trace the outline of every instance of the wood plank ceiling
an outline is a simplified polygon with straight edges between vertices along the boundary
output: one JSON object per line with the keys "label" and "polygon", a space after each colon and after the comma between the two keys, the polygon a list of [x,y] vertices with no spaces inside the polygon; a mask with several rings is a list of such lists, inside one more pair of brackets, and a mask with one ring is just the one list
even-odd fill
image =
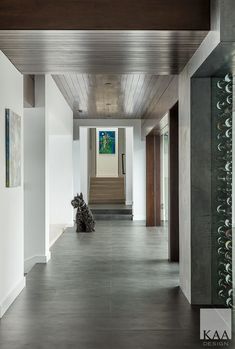
{"label": "wood plank ceiling", "polygon": [[0,33],[0,48],[20,71],[25,74],[62,73],[66,73],[70,72],[96,74],[103,73],[110,74],[133,73],[140,73],[160,75],[167,75],[178,74],[183,68],[200,44],[208,31],[96,31],[48,31],[15,30],[9,31],[3,29]]}
{"label": "wood plank ceiling", "polygon": [[167,104],[168,89],[176,91],[176,80],[174,76],[180,72],[198,47],[210,28],[210,0],[114,0],[110,1],[104,0],[81,1],[69,0],[0,0],[0,48],[18,69],[25,74],[53,74],[55,80],[74,112],[74,116],[82,118],[125,117],[131,118],[154,117],[161,114]]}
{"label": "wood plank ceiling", "polygon": [[52,74],[57,84],[74,112],[74,118],[148,118],[156,116],[159,102],[176,75],[180,73],[185,65],[201,43],[207,33],[207,31],[63,31],[2,30],[0,34],[0,48],[20,71],[25,74],[43,74],[48,73]]}
{"label": "wood plank ceiling", "polygon": [[74,118],[135,118],[150,117],[154,111],[155,107],[168,87],[174,77],[172,76],[161,76],[141,74],[120,74],[116,75],[98,74],[93,75],[87,74],[66,74],[64,75],[53,75],[54,79],[74,112]]}

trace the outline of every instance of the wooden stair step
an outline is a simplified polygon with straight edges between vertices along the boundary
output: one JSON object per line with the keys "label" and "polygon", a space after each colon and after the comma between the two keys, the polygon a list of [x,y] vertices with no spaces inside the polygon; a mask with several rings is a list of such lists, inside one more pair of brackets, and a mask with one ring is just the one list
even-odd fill
{"label": "wooden stair step", "polygon": [[125,203],[124,177],[94,177],[90,178],[90,184],[89,203],[121,203],[119,204]]}

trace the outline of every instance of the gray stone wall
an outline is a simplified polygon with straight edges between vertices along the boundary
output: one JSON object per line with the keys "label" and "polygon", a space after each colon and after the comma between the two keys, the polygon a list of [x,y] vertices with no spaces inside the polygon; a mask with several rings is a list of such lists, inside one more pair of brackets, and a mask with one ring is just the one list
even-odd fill
{"label": "gray stone wall", "polygon": [[212,264],[211,243],[211,226],[212,222],[211,199],[211,182],[212,178],[211,163],[211,145],[212,141],[211,130],[211,78],[193,78],[191,81],[191,140],[191,227],[191,258],[192,262],[191,267],[191,302],[194,304],[211,304],[211,268]]}
{"label": "gray stone wall", "polygon": [[179,204],[180,253],[180,287],[189,301],[194,304],[208,304],[212,303],[211,290],[211,237],[210,233],[211,215],[210,208],[211,202],[210,177],[211,179],[210,147],[211,137],[210,133],[211,113],[210,103],[211,85],[210,81],[213,76],[218,76],[231,68],[231,61],[233,46],[231,42],[235,42],[235,28],[234,24],[235,0],[213,0],[211,4],[211,30],[201,45],[182,72],[179,77]]}

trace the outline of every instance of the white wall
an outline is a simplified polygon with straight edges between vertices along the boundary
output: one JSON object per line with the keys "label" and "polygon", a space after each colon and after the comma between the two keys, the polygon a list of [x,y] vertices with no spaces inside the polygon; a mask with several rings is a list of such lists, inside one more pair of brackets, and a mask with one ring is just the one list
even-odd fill
{"label": "white wall", "polygon": [[[86,128],[94,127],[98,127],[102,128],[111,127],[124,128],[128,127],[133,128],[133,197],[133,210],[134,220],[146,220],[146,152],[145,145],[146,147],[145,139],[141,140],[141,120],[125,119],[115,119],[111,120],[101,119],[82,119],[80,120],[74,120],[74,135],[75,139],[79,138],[80,144],[80,161],[81,171],[85,171],[87,172],[86,158],[84,159],[86,156],[87,152],[84,147],[87,147],[86,143],[82,137],[82,133],[85,132]],[[81,174],[81,181],[85,180],[85,173],[83,172]],[[83,183],[84,185],[84,190],[87,190],[87,185]]]}
{"label": "white wall", "polygon": [[78,140],[74,140],[73,143],[73,190],[74,196],[81,192],[80,187],[80,141]]}
{"label": "white wall", "polygon": [[[23,229],[23,141],[22,144],[22,183],[20,187],[12,188],[6,188],[5,183],[5,108],[9,108],[22,117],[22,132],[23,130],[23,77],[14,67],[0,50],[0,116],[1,120],[0,125],[0,197],[0,220],[1,224],[0,235],[0,318],[17,296],[21,291],[25,284],[24,273],[24,242]],[[23,131],[22,136],[23,139]]]}
{"label": "white wall", "polygon": [[49,195],[50,203],[50,224],[63,225],[71,225],[73,221],[72,216],[71,201],[73,197],[73,177],[72,168],[73,164],[72,149],[72,143],[71,136],[49,136],[49,159],[50,191]]}
{"label": "white wall", "polygon": [[35,76],[35,108],[25,108],[24,113],[24,200],[24,269],[26,273],[37,263],[46,263],[50,260],[49,241],[49,211],[47,173],[48,169],[47,158],[48,149],[47,130],[48,129],[46,116],[45,103],[45,75]]}
{"label": "white wall", "polygon": [[[99,177],[118,177],[118,158],[119,154],[118,149],[118,128],[115,128],[106,127],[102,128],[97,128],[96,131],[96,143],[97,141],[96,148],[96,176]],[[115,140],[116,144],[115,149],[115,154],[100,154],[99,151],[99,132],[101,131],[114,131],[115,133]]]}
{"label": "white wall", "polygon": [[80,154],[79,152],[80,161],[79,165],[80,169],[80,190],[83,194],[83,197],[86,202],[88,202],[89,183],[88,182],[88,157],[89,137],[89,129],[85,127],[83,127],[82,129],[81,127],[79,134],[80,134],[79,141],[79,148]]}
{"label": "white wall", "polygon": [[126,200],[126,205],[132,205],[133,201],[133,127],[127,127],[125,130],[125,144],[126,164],[126,173],[125,180]]}
{"label": "white wall", "polygon": [[141,120],[137,120],[134,126],[133,153],[133,212],[134,220],[146,220],[146,144],[145,140],[141,140]]}
{"label": "white wall", "polygon": [[[50,75],[46,75],[46,111],[48,123],[48,155],[49,207],[50,216],[49,217],[49,221],[50,225],[60,225],[64,226],[73,225],[73,210],[71,205],[71,201],[73,197],[73,113],[57,86],[53,79]],[[53,241],[56,240],[54,236]]]}
{"label": "white wall", "polygon": [[169,195],[168,191],[169,183],[169,143],[168,129],[168,125],[167,124],[160,132],[161,136],[160,141],[160,159],[161,163],[160,167],[161,173],[161,220],[166,221],[168,221],[168,201]]}
{"label": "white wall", "polygon": [[28,272],[32,268],[35,263],[46,263],[50,258],[48,242],[49,228],[47,227],[46,214],[46,178],[45,174],[46,168],[46,163],[45,159],[46,153],[46,141],[45,137],[46,131],[46,127],[45,108],[28,108],[24,110],[24,157],[25,161],[24,172],[24,238],[24,246],[25,272]]}
{"label": "white wall", "polygon": [[51,76],[40,75],[35,77],[35,108],[28,109],[24,109],[25,123],[24,151],[25,155],[25,194],[24,198],[25,208],[25,271],[27,272],[32,268],[35,263],[47,263],[50,258],[50,246],[61,234],[65,226],[73,224],[73,210],[70,203],[73,196],[73,135],[73,114]]}

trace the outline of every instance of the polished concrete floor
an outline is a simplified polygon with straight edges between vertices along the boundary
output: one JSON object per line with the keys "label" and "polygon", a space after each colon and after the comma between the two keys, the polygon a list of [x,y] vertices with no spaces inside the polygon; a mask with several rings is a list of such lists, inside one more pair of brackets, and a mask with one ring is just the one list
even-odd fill
{"label": "polished concrete floor", "polygon": [[198,309],[190,306],[179,289],[178,264],[170,264],[167,260],[167,234],[165,228],[145,228],[144,223],[128,222],[109,222],[97,222],[97,232],[88,234],[76,234],[73,229],[68,229],[59,239],[52,248],[52,260],[46,265],[36,265],[27,276],[27,286],[0,322],[0,349],[20,349],[24,348],[37,349],[120,349],[191,348],[202,348],[199,338],[199,316]]}

